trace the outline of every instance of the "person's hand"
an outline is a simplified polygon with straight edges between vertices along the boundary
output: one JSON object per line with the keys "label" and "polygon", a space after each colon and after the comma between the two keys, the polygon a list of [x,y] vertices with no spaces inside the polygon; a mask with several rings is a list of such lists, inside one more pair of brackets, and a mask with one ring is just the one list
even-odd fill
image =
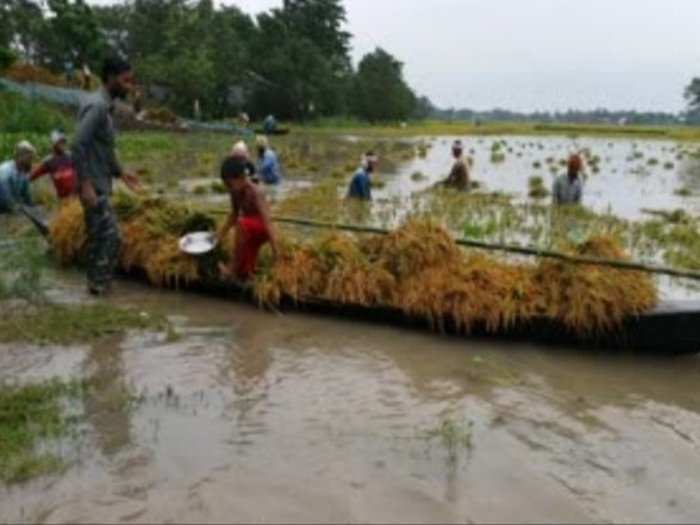
{"label": "person's hand", "polygon": [[133,172],[129,171],[124,173],[121,178],[127,187],[132,191],[137,192],[137,193],[141,191],[141,185],[138,177]]}
{"label": "person's hand", "polygon": [[97,195],[94,188],[93,183],[86,181],[81,184],[80,193],[80,199],[83,204],[86,208],[95,208],[97,205]]}
{"label": "person's hand", "polygon": [[221,243],[225,241],[230,231],[230,227],[226,225],[221,226],[216,233],[217,240]]}

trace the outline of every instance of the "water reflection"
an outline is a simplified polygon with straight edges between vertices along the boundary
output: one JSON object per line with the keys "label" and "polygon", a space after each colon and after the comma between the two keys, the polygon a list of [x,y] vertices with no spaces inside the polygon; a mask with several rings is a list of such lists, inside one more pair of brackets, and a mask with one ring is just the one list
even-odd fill
{"label": "water reflection", "polygon": [[131,407],[133,393],[126,381],[121,337],[116,337],[94,344],[90,349],[84,364],[84,375],[88,380],[88,387],[85,402],[86,417],[94,430],[98,446],[104,455],[108,456],[116,454],[132,442],[131,427]]}

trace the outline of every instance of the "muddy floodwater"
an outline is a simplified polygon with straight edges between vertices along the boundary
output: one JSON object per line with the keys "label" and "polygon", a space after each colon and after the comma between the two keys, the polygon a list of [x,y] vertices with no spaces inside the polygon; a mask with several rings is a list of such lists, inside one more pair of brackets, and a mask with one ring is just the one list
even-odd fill
{"label": "muddy floodwater", "polygon": [[[104,393],[85,399],[83,427],[78,437],[59,445],[69,467],[59,474],[0,490],[0,521],[19,522],[537,522],[697,522],[700,518],[700,360],[694,357],[669,360],[437,336],[428,333],[301,315],[274,315],[241,305],[192,295],[158,292],[122,281],[113,302],[167,314],[182,337],[172,342],[154,334],[134,334],[95,345],[64,348],[5,346],[0,350],[0,380],[30,381],[56,376],[65,378],[98,377]],[[67,273],[54,297],[71,300],[82,298],[82,279]],[[127,408],[109,397],[109,391],[133,391],[141,400]],[[446,423],[461,430],[457,444],[446,439]]]}

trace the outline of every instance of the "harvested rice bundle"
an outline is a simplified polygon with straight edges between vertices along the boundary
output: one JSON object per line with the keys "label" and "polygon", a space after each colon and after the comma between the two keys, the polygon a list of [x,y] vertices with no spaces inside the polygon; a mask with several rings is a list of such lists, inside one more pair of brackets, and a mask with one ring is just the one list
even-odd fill
{"label": "harvested rice bundle", "polygon": [[443,330],[445,321],[453,321],[459,331],[468,333],[478,326],[492,332],[512,326],[518,321],[525,321],[537,313],[536,291],[528,267],[503,263],[483,255],[473,254],[441,267],[436,266],[417,273],[404,280],[397,295],[401,299],[395,306],[412,315],[426,318],[434,328]]}
{"label": "harvested rice bundle", "polygon": [[371,259],[384,267],[399,279],[403,279],[427,268],[449,265],[461,260],[465,254],[456,244],[448,232],[443,228],[429,221],[420,221],[412,220],[388,235],[371,239],[366,244],[366,251]]}
{"label": "harvested rice bundle", "polygon": [[171,235],[158,240],[153,251],[145,260],[143,266],[150,282],[158,286],[164,287],[171,286],[176,288],[182,285],[197,281],[199,277],[199,265],[196,258],[182,253],[179,248],[178,237]]}
{"label": "harvested rice bundle", "polygon": [[[548,315],[559,320],[569,329],[578,333],[597,333],[609,331],[619,326],[625,317],[639,315],[650,310],[657,304],[658,294],[653,281],[649,275],[641,272],[617,269],[591,265],[575,265],[557,261],[542,261],[534,272],[534,279],[540,291],[541,296],[540,303]],[[574,254],[592,257],[625,260],[629,259],[612,238],[596,236],[576,249]]]}
{"label": "harvested rice bundle", "polygon": [[[302,243],[280,238],[277,260],[271,261],[264,251],[254,290],[261,304],[277,306],[285,297],[299,301],[321,299],[341,304],[394,307],[410,315],[426,319],[436,328],[442,328],[447,321],[463,331],[479,328],[494,332],[542,316],[558,321],[575,333],[590,334],[613,330],[627,317],[649,311],[657,302],[657,293],[652,279],[645,273],[591,265],[580,265],[548,260],[533,264],[509,262],[460,248],[445,229],[432,222],[412,220],[388,235],[366,238],[332,232]],[[216,263],[231,251],[222,247],[207,260],[183,255],[178,248],[178,237],[190,229],[207,229],[215,223],[208,217],[158,199],[138,199],[119,197],[114,204],[120,219],[123,242],[120,262],[123,269],[144,271],[152,283],[159,286],[175,286],[200,280],[216,279]],[[62,207],[51,227],[54,249],[62,262],[75,262],[85,243],[82,209],[76,200]],[[577,255],[624,260],[628,258],[613,238],[597,237],[569,251]],[[231,238],[223,243],[230,249]]]}
{"label": "harvested rice bundle", "polygon": [[78,199],[71,199],[61,205],[58,211],[55,219],[51,222],[50,229],[51,244],[54,252],[61,263],[67,265],[76,262],[83,250],[87,239],[84,222],[84,216],[82,206]]}
{"label": "harvested rice bundle", "polygon": [[312,299],[326,299],[343,303],[368,306],[380,304],[394,292],[395,282],[392,275],[381,268],[371,264],[361,249],[356,239],[348,235],[332,233],[323,236],[315,242],[296,246],[287,244],[282,248],[273,266],[256,280],[256,293],[260,302],[264,304],[277,304],[282,296],[288,296],[295,300]]}

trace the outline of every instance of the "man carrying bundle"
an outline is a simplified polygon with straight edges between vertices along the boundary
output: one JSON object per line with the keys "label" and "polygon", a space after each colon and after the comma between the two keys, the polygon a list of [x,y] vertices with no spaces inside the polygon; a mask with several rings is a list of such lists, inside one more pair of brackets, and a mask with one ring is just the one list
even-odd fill
{"label": "man carrying bundle", "polygon": [[454,161],[450,174],[443,182],[444,186],[456,189],[462,191],[469,191],[469,171],[467,163],[464,158],[463,155],[464,148],[461,140],[457,140],[453,143],[452,150]]}
{"label": "man carrying bundle", "polygon": [[244,281],[252,276],[256,267],[258,254],[263,245],[269,242],[275,258],[277,254],[274,230],[271,223],[269,208],[262,192],[249,180],[246,170],[246,163],[243,159],[236,157],[228,157],[221,166],[221,177],[230,194],[232,210],[225,224],[219,234],[222,239],[235,227],[235,244],[229,265],[220,264],[219,270],[224,277],[235,278]]}
{"label": "man carrying bundle", "polygon": [[114,271],[117,265],[120,245],[120,236],[116,217],[109,201],[112,191],[112,178],[120,178],[132,191],[139,188],[137,176],[123,170],[117,158],[115,148],[115,130],[113,120],[114,103],[116,99],[124,99],[132,88],[134,80],[131,65],[119,58],[111,58],[104,61],[102,72],[103,88],[83,99],[78,115],[78,125],[72,152],[79,185],[79,194],[84,211],[87,236],[87,276],[89,292],[94,295],[102,295],[110,291]]}
{"label": "man carrying bundle", "polygon": [[580,174],[582,170],[583,164],[581,157],[577,154],[570,156],[568,161],[567,174],[561,176],[555,180],[552,191],[553,197],[553,204],[558,205],[582,204],[583,186]]}
{"label": "man carrying bundle", "polygon": [[14,212],[16,207],[23,205],[32,206],[33,204],[29,188],[29,174],[36,151],[32,144],[27,141],[21,141],[16,145],[14,159],[0,164],[0,213],[10,213]]}
{"label": "man carrying bundle", "polygon": [[372,200],[371,189],[371,174],[374,173],[378,165],[379,159],[371,150],[364,155],[361,166],[354,175],[350,183],[347,196],[348,199],[355,199],[368,201]]}
{"label": "man carrying bundle", "polygon": [[56,130],[51,133],[52,154],[42,161],[32,172],[29,180],[32,182],[47,174],[51,177],[59,200],[65,199],[77,194],[77,180],[74,164],[70,154],[66,149],[67,141],[65,134],[62,131]]}

